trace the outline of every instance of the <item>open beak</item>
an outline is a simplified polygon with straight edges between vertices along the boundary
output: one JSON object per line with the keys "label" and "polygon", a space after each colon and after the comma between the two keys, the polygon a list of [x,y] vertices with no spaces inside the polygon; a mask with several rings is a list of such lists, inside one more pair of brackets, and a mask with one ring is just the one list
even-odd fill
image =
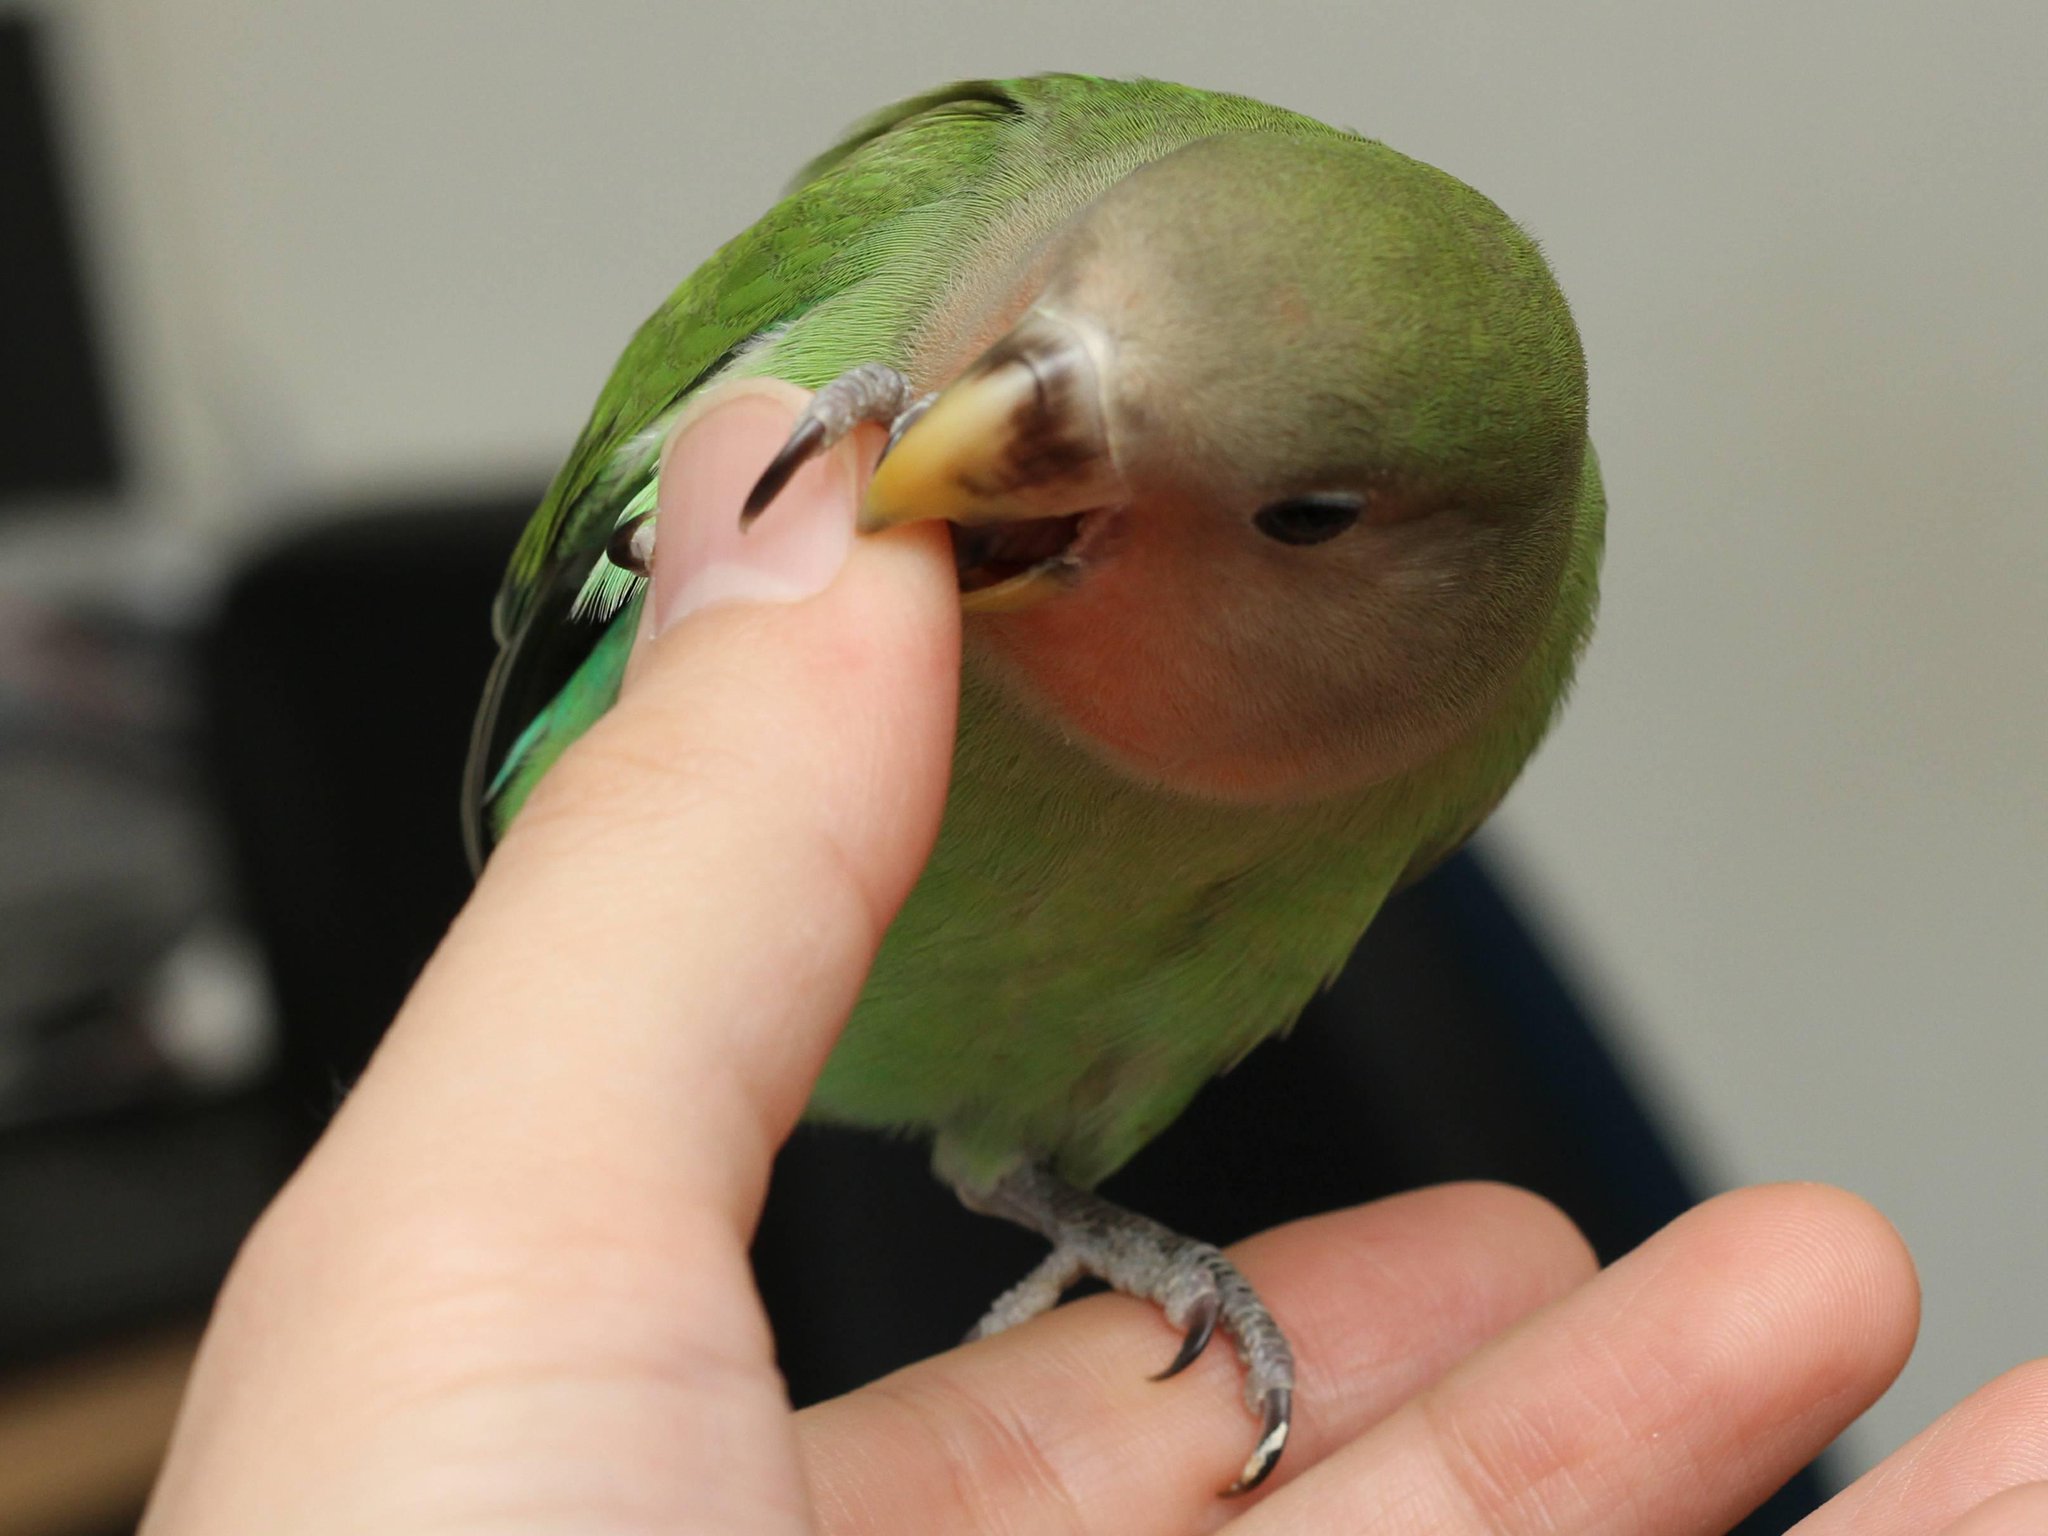
{"label": "open beak", "polygon": [[964,608],[971,612],[1005,611],[1031,605],[1068,588],[1080,573],[1077,545],[1091,514],[1119,505],[1126,497],[1109,450],[1100,367],[1089,343],[1072,323],[1034,309],[935,399],[883,458],[866,492],[858,525],[864,534],[918,521],[945,520],[951,524]]}

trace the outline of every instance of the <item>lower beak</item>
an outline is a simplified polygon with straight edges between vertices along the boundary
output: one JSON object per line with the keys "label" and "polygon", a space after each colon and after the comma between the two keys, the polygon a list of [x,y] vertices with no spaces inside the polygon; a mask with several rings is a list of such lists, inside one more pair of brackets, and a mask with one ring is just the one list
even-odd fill
{"label": "lower beak", "polygon": [[1078,529],[1077,515],[1115,505],[1125,498],[1108,444],[1100,366],[1088,338],[1071,322],[1035,309],[937,397],[885,456],[866,490],[858,526],[865,533],[919,521],[944,520],[982,535],[958,541],[959,550],[1002,553],[1007,538],[1020,550],[1051,553],[1016,572],[963,592],[963,607],[971,611],[1013,610],[1039,601],[1069,586],[1079,568],[1065,554],[1059,519]]}

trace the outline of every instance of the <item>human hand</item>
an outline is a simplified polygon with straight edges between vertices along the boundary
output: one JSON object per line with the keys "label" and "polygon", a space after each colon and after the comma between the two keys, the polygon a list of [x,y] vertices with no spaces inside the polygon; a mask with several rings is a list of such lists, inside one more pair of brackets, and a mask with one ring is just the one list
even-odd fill
{"label": "human hand", "polygon": [[[1707,1533],[1722,1531],[1826,1443],[1886,1386],[1909,1349],[1917,1302],[1910,1263],[1883,1219],[1846,1195],[1807,1186],[1752,1190],[1708,1203],[1602,1274],[1566,1220],[1532,1196],[1483,1185],[1425,1191],[1274,1230],[1242,1246],[1238,1259],[1291,1330],[1303,1367],[1296,1437],[1274,1483],[1242,1504],[1215,1499],[1250,1430],[1225,1351],[1166,1386],[1142,1380],[1174,1342],[1154,1308],[1113,1296],[1090,1299],[802,1414],[789,1413],[746,1255],[768,1172],[935,832],[950,751],[958,621],[951,562],[930,528],[852,544],[852,508],[879,441],[867,433],[803,472],[733,564],[735,509],[795,415],[797,392],[758,385],[695,422],[665,473],[655,609],[697,608],[641,647],[621,702],[536,791],[328,1134],[253,1233],[222,1295],[145,1530],[154,1536],[473,1531],[836,1533],[1279,1531]],[[1982,1501],[2048,1469],[2048,1375],[2032,1366],[1984,1391],[1801,1528],[1805,1536],[1996,1536],[2048,1528],[2043,1488]]]}

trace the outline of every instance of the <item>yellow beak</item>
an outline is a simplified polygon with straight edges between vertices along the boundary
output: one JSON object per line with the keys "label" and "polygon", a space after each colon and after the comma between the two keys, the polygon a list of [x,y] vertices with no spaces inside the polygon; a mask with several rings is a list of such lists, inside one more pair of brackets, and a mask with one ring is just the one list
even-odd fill
{"label": "yellow beak", "polygon": [[[1125,496],[1108,447],[1098,366],[1086,342],[1071,323],[1035,310],[936,398],[883,459],[868,487],[857,526],[867,534],[907,523],[943,519],[964,528],[1066,517],[1121,502]],[[1065,588],[1073,568],[1049,559],[1014,576],[963,593],[962,607],[971,612],[1003,611],[1031,605]]]}

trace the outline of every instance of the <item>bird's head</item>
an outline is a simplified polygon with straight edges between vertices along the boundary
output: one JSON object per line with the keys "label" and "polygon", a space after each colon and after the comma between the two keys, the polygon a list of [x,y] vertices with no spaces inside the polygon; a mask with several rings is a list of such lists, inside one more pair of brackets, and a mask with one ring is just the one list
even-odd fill
{"label": "bird's head", "polygon": [[1487,199],[1447,175],[1366,140],[1239,135],[1193,143],[1127,176],[1057,234],[1024,317],[953,382],[883,461],[864,502],[863,528],[942,518],[952,523],[971,638],[1025,702],[1133,777],[1198,795],[1246,801],[1305,797],[1373,783],[1421,763],[1472,727],[1527,658],[1557,599],[1587,440],[1583,355],[1565,303],[1534,245]]}

